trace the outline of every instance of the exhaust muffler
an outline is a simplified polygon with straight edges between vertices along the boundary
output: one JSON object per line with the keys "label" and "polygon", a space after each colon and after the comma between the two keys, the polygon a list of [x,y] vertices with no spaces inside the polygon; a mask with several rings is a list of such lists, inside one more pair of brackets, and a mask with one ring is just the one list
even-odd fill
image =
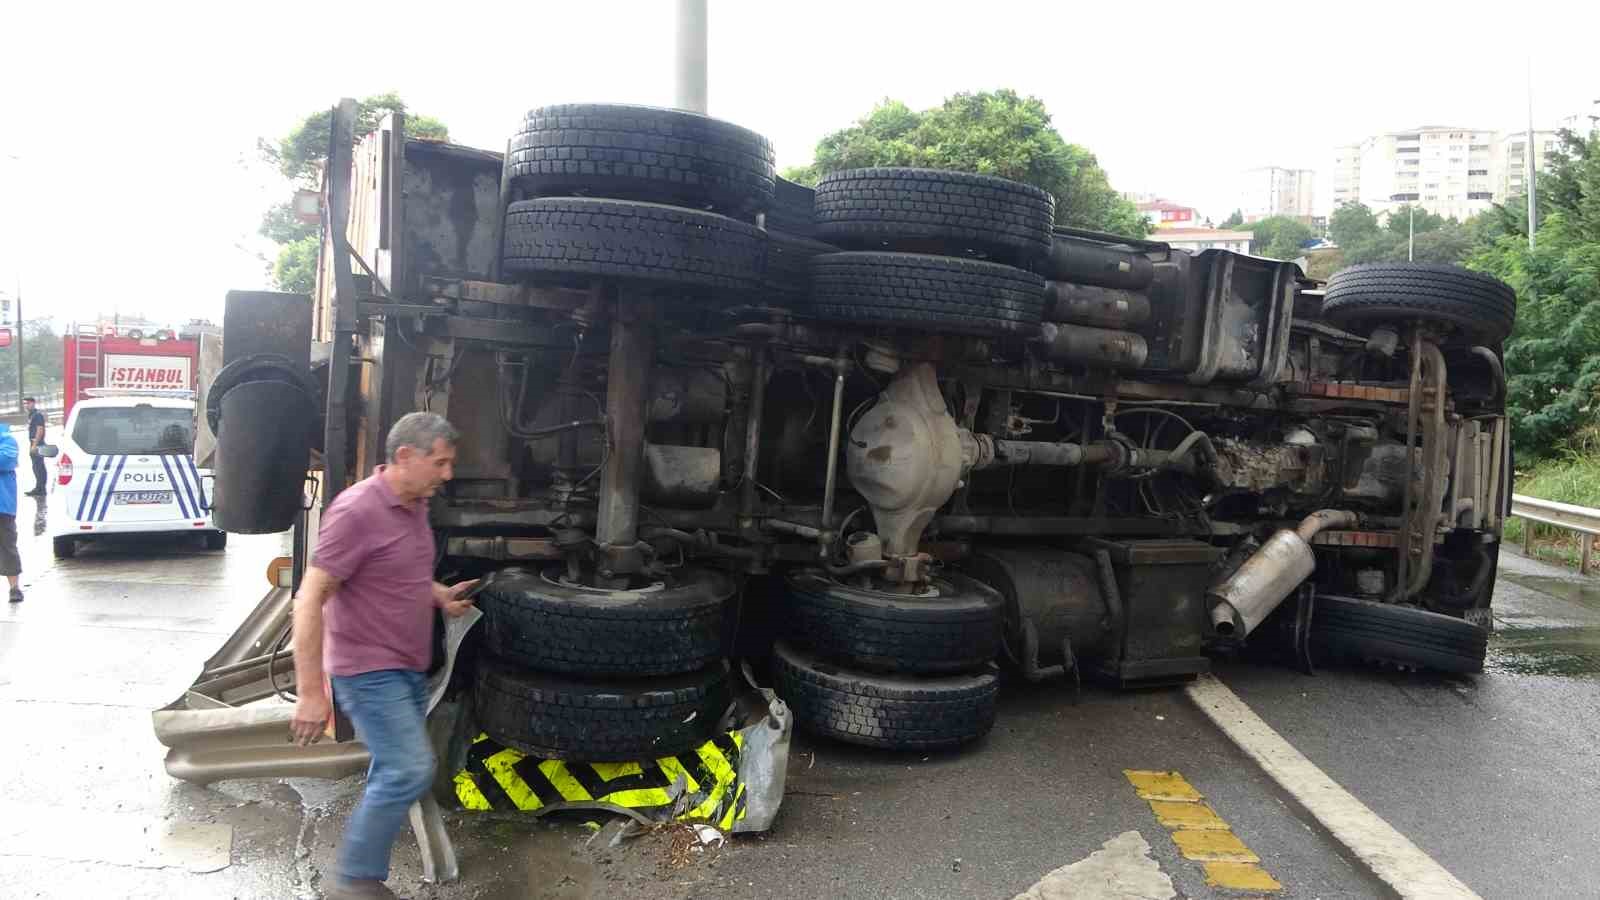
{"label": "exhaust muffler", "polygon": [[1328,528],[1355,527],[1359,520],[1355,513],[1341,510],[1322,510],[1305,517],[1294,530],[1284,529],[1273,534],[1238,570],[1207,592],[1213,629],[1218,636],[1237,639],[1247,636],[1315,570],[1315,557],[1310,543],[1317,533]]}

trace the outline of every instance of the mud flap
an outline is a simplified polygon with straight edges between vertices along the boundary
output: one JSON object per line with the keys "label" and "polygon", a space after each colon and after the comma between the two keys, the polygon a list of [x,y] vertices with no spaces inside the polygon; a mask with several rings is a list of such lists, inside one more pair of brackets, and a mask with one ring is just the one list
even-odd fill
{"label": "mud flap", "polygon": [[793,716],[772,690],[759,687],[746,665],[743,672],[751,690],[725,717],[719,733],[692,751],[653,760],[587,763],[540,759],[503,746],[481,733],[472,740],[464,764],[454,776],[454,796],[463,809],[507,812],[520,811],[538,815],[556,810],[593,809],[623,814],[647,824],[672,821],[708,824],[731,833],[760,832],[769,829],[782,802]]}

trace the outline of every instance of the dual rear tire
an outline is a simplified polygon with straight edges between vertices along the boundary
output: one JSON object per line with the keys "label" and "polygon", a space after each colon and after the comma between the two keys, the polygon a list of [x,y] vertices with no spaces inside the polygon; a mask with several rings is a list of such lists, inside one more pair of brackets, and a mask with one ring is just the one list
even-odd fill
{"label": "dual rear tire", "polygon": [[733,699],[733,686],[724,654],[721,621],[737,587],[730,577],[708,569],[678,569],[671,580],[624,591],[596,590],[564,581],[558,568],[539,572],[505,569],[476,598],[483,615],[483,650],[475,674],[474,703],[480,727],[497,742],[543,758],[612,761],[652,759],[690,750],[708,738]]}
{"label": "dual rear tire", "polygon": [[1001,643],[1002,599],[997,592],[966,576],[948,573],[936,576],[921,594],[897,594],[842,584],[821,571],[805,569],[786,578],[792,629],[775,647],[774,668],[778,691],[795,711],[797,723],[813,733],[851,744],[894,750],[927,750],[953,748],[982,738],[994,725],[1000,682],[993,662]]}

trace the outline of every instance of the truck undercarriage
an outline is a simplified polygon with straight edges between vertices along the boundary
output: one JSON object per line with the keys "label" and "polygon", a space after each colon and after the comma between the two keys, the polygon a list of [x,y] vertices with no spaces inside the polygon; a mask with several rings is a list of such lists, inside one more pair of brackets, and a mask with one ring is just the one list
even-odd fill
{"label": "truck undercarriage", "polygon": [[728,656],[764,660],[801,726],[845,741],[896,749],[944,748],[978,738],[993,725],[1000,664],[1028,679],[1093,676],[1130,686],[1182,681],[1208,669],[1208,654],[1279,642],[1308,668],[1314,653],[1461,672],[1481,669],[1499,534],[1511,492],[1499,344],[1511,327],[1512,299],[1498,282],[1442,266],[1360,266],[1319,285],[1291,263],[1053,227],[1050,195],[996,178],[906,168],[835,173],[813,190],[774,179],[770,146],[756,134],[691,113],[619,106],[550,106],[530,113],[504,155],[406,139],[400,115],[356,143],[348,104],[336,112],[325,185],[326,236],[316,297],[230,296],[223,371],[207,400],[217,436],[216,523],[239,532],[297,529],[296,581],[316,522],[299,503],[308,451],[324,502],[380,463],[385,433],[407,411],[436,411],[461,430],[455,478],[432,505],[440,578],[488,577],[482,626],[456,676],[481,728],[501,744],[554,758],[633,758],[702,741],[731,696]]}

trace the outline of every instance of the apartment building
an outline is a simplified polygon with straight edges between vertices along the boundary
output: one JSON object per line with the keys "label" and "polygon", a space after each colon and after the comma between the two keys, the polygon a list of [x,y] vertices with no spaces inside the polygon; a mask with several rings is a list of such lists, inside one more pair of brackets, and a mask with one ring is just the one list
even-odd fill
{"label": "apartment building", "polygon": [[[1369,137],[1359,142],[1335,147],[1331,197],[1335,208],[1342,203],[1360,202],[1380,214],[1411,203],[1440,215],[1463,220],[1525,191],[1528,132],[1505,132],[1460,126],[1429,125]],[[1536,164],[1541,171],[1547,168],[1549,155],[1560,147],[1555,131],[1535,131],[1533,144]]]}
{"label": "apartment building", "polygon": [[1247,223],[1274,216],[1287,216],[1301,219],[1308,222],[1313,215],[1315,172],[1309,169],[1292,169],[1274,166],[1267,166],[1247,170],[1241,174],[1235,203]]}
{"label": "apartment building", "polygon": [[[1499,141],[1499,183],[1497,200],[1502,202],[1511,197],[1526,194],[1526,187],[1528,152],[1528,131],[1505,134]],[[1560,149],[1558,131],[1533,131],[1534,156],[1537,171],[1545,171],[1548,167],[1549,157]]]}

